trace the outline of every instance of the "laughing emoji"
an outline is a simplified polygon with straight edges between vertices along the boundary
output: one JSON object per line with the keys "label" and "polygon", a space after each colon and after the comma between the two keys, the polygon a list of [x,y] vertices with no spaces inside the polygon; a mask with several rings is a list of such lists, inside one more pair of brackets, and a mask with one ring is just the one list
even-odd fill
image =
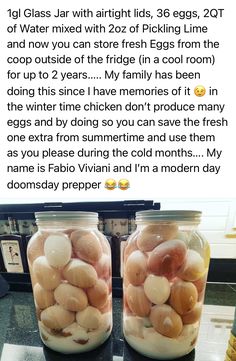
{"label": "laughing emoji", "polygon": [[120,179],[118,183],[118,188],[122,190],[127,190],[130,186],[130,184],[128,180],[126,179]]}
{"label": "laughing emoji", "polygon": [[114,190],[117,186],[116,180],[115,180],[111,178],[109,180],[108,178],[105,182],[105,188],[108,190]]}

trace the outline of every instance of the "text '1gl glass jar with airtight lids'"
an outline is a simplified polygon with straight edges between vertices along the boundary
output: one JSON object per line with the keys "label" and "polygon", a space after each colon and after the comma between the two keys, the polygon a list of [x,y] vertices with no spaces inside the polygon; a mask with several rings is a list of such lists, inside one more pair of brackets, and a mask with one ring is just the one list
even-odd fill
{"label": "text '1gl glass jar with airtight lids'", "polygon": [[111,253],[108,241],[97,229],[98,219],[98,214],[90,212],[40,212],[35,214],[38,227],[38,231],[31,239],[28,245],[27,254],[40,333],[43,343],[53,350],[64,353],[70,353],[85,352],[95,348],[101,344],[109,337],[112,327],[112,318]]}
{"label": "text '1gl glass jar with airtight lids'", "polygon": [[125,338],[132,347],[143,355],[153,358],[167,360],[173,359],[188,354],[195,346],[197,339],[208,271],[210,255],[209,245],[202,235],[197,231],[197,227],[200,222],[201,212],[193,211],[162,211],[150,210],[136,213],[137,229],[128,239],[124,254],[123,291],[124,295],[123,330]]}

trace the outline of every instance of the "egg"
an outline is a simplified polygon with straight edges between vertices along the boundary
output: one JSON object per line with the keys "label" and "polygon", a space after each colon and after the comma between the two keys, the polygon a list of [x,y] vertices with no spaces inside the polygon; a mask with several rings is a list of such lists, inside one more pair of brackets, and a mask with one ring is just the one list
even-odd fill
{"label": "egg", "polygon": [[101,278],[106,279],[106,280],[111,277],[111,257],[108,255],[103,253],[99,260],[95,265],[94,267],[95,267],[98,277]]}
{"label": "egg", "polygon": [[99,261],[99,260],[102,255],[102,248],[99,239],[96,235],[95,233],[83,228],[77,230],[71,234],[70,238],[72,242],[74,252],[78,258],[87,262],[91,264],[94,264]]}
{"label": "egg", "polygon": [[28,244],[27,249],[27,256],[29,264],[30,265],[32,265],[35,259],[39,257],[44,255],[44,243],[47,237],[48,237],[48,233],[44,232],[36,232],[31,238]]}
{"label": "egg", "polygon": [[113,293],[112,292],[112,277],[111,277],[107,280],[106,281],[108,286],[109,294]]}
{"label": "egg", "polygon": [[164,241],[170,240],[175,238],[178,230],[178,226],[174,223],[163,223],[161,224],[155,224],[144,227],[138,235],[137,240],[137,245],[140,250],[144,252],[148,252],[151,251],[158,245]]}
{"label": "egg", "polygon": [[203,292],[205,290],[207,279],[207,272],[205,275],[197,280],[192,282],[195,286],[196,287],[199,294]]}
{"label": "egg", "polygon": [[45,326],[51,329],[58,330],[60,330],[68,326],[74,322],[75,318],[75,313],[66,310],[59,305],[55,305],[49,307],[42,311],[41,316],[41,320]]}
{"label": "egg", "polygon": [[169,305],[164,304],[162,305],[152,307],[150,315],[150,319],[153,326],[156,331],[162,335],[163,335],[170,338],[174,338],[178,337],[181,333],[183,328],[183,324],[180,316]]}
{"label": "egg", "polygon": [[61,280],[60,272],[56,269],[50,266],[45,256],[40,256],[34,261],[33,266],[33,272],[36,278],[38,283],[46,290],[53,290],[60,284]]}
{"label": "egg", "polygon": [[87,332],[80,326],[79,326],[77,322],[73,322],[73,323],[63,329],[61,333],[65,338],[65,335],[70,336],[74,335],[73,336],[73,337],[79,332],[83,330],[84,334],[85,337],[86,335],[88,339],[88,337]]}
{"label": "egg", "polygon": [[170,286],[169,282],[166,277],[161,276],[157,276],[150,274],[146,279],[144,283],[144,290],[147,297],[151,302],[157,305],[160,305],[164,303],[168,300],[170,293]]}
{"label": "egg", "polygon": [[170,305],[181,315],[185,314],[193,309],[193,308],[197,302],[198,297],[198,293],[196,287],[191,282],[187,282],[179,280],[173,284],[171,288],[171,293],[169,301]]}
{"label": "egg", "polygon": [[98,308],[104,306],[107,300],[109,292],[107,284],[104,280],[100,279],[99,279],[94,286],[89,288],[87,291],[88,298],[90,305],[91,305]]}
{"label": "egg", "polygon": [[86,308],[88,304],[88,299],[86,293],[81,289],[72,285],[64,283],[65,284],[61,284],[55,289],[54,294],[56,300],[58,304],[62,306],[64,308],[70,311],[74,311],[75,312],[80,311]]}
{"label": "egg", "polygon": [[152,324],[149,317],[144,317],[142,318],[143,326],[146,328],[151,328],[152,326]]}
{"label": "egg", "polygon": [[42,310],[46,308],[55,304],[54,292],[46,290],[41,287],[40,284],[36,283],[33,289],[33,291],[35,300],[38,307]]}
{"label": "egg", "polygon": [[125,335],[134,335],[132,336],[143,338],[143,322],[141,318],[138,318],[134,316],[129,316],[124,319],[124,331]]}
{"label": "egg", "polygon": [[70,241],[68,237],[61,233],[56,233],[58,234],[53,234],[49,235],[45,241],[44,248],[44,252],[49,264],[54,267],[59,268],[61,268],[65,266],[69,261],[71,257],[72,251],[71,241]]}
{"label": "egg", "polygon": [[180,240],[169,240],[162,243],[155,248],[150,254],[148,261],[148,270],[155,275],[164,276],[169,279],[174,278],[181,267],[182,266],[186,256],[187,250],[186,246],[184,242]]}
{"label": "egg", "polygon": [[105,313],[103,314],[102,315],[102,321],[100,325],[99,332],[101,332],[110,333],[112,329],[113,324],[112,315],[111,313]]}
{"label": "egg", "polygon": [[112,295],[108,295],[110,296],[108,297],[106,302],[102,307],[98,307],[99,311],[103,314],[103,313],[112,312]]}
{"label": "egg", "polygon": [[100,311],[98,309],[91,306],[88,306],[87,308],[82,311],[77,312],[76,316],[76,320],[78,324],[86,329],[93,330],[97,329],[100,325],[102,321],[102,315]]}
{"label": "egg", "polygon": [[124,263],[126,263],[127,259],[132,252],[136,250],[138,250],[137,243],[137,238],[138,232],[137,230],[134,234],[130,235],[126,242],[126,244],[124,248]]}
{"label": "egg", "polygon": [[201,278],[197,280],[192,282],[195,286],[197,288],[198,294],[198,301],[203,301],[204,299],[206,286],[207,278],[207,271],[204,276]]}
{"label": "egg", "polygon": [[203,237],[202,233],[201,236],[197,231],[193,231],[195,232],[192,232],[190,237],[189,244],[189,248],[194,250],[198,252],[202,257],[204,256]]}
{"label": "egg", "polygon": [[31,281],[32,287],[33,289],[36,283],[37,283],[37,279],[33,271],[33,267],[29,262],[29,269]]}
{"label": "egg", "polygon": [[209,267],[210,257],[210,248],[209,243],[208,243],[203,235],[198,233],[198,231],[196,231],[192,233],[189,243],[189,249],[194,250],[201,256],[204,261],[205,268],[207,269]]}
{"label": "egg", "polygon": [[109,257],[111,254],[111,248],[108,240],[103,234],[98,231],[94,230],[94,232],[93,232],[99,240],[100,242],[100,244],[102,248],[103,253],[107,254]]}
{"label": "egg", "polygon": [[203,258],[199,255],[199,253],[193,250],[188,250],[187,253],[186,260],[183,266],[180,270],[179,274],[178,274],[181,279],[188,281],[194,281],[202,277],[206,271],[204,262]]}
{"label": "egg", "polygon": [[196,287],[198,291],[198,301],[202,301],[203,303],[205,295],[205,294],[207,283],[207,273],[203,276],[204,277],[196,281],[192,282]]}
{"label": "egg", "polygon": [[125,273],[127,278],[130,283],[136,286],[141,285],[144,281],[146,277],[147,273],[147,258],[141,251],[137,250],[130,254],[128,258],[127,259],[125,267]]}
{"label": "egg", "polygon": [[126,299],[129,307],[132,312],[136,315],[142,317],[148,316],[150,312],[151,308],[151,304],[146,295],[145,294],[143,287],[139,286],[134,286],[130,284],[127,288],[126,291]]}
{"label": "egg", "polygon": [[76,259],[72,259],[65,267],[63,270],[63,276],[67,281],[73,285],[78,287],[85,288],[91,287],[95,285],[97,280],[97,275],[96,271],[93,266],[83,261]]}
{"label": "egg", "polygon": [[37,305],[36,303],[35,307],[36,313],[36,317],[38,321],[41,321],[41,315],[42,311]]}
{"label": "egg", "polygon": [[175,238],[182,241],[186,244],[187,248],[188,248],[190,237],[190,232],[186,231],[178,231]]}
{"label": "egg", "polygon": [[199,301],[193,308],[192,310],[187,313],[183,315],[182,316],[182,320],[184,324],[192,324],[196,322],[200,319],[202,310],[202,305]]}
{"label": "egg", "polygon": [[71,234],[72,233],[77,230],[75,229],[77,228],[68,228],[70,229],[63,230],[63,233],[67,235],[69,238]]}
{"label": "egg", "polygon": [[126,277],[126,273],[124,273],[123,276],[123,287],[124,289],[127,288],[130,283],[127,276]]}
{"label": "egg", "polygon": [[128,304],[126,295],[126,291],[124,292],[123,290],[123,311],[126,315],[130,315],[134,313],[130,310],[130,309]]}

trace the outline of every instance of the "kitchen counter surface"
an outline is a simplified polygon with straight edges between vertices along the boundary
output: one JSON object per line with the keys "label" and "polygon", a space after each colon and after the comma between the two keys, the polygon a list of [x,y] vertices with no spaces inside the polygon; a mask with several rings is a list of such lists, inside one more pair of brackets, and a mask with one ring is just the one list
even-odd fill
{"label": "kitchen counter surface", "polygon": [[[76,360],[111,361],[132,361],[151,360],[142,356],[137,353],[127,345],[123,338],[121,325],[122,309],[122,300],[118,298],[113,298],[113,317],[114,325],[111,337],[101,346],[96,350],[86,354],[68,355],[65,356],[50,350],[41,343],[38,330],[36,317],[35,317],[32,293],[22,292],[11,292],[0,300],[0,354],[2,353],[0,361],[71,361]],[[196,349],[186,356],[177,360],[186,361],[223,361],[233,320],[234,308],[236,304],[236,285],[216,284],[208,284],[198,343]]]}

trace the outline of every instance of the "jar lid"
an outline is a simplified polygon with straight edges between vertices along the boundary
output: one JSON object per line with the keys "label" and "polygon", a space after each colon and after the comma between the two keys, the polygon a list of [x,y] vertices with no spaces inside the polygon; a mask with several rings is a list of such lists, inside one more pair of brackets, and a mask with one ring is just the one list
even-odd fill
{"label": "jar lid", "polygon": [[36,212],[35,214],[36,222],[47,221],[53,221],[51,222],[58,221],[74,221],[78,220],[78,221],[82,220],[87,221],[98,221],[98,213],[94,212],[71,211],[47,211],[45,212]]}
{"label": "jar lid", "polygon": [[149,210],[145,211],[142,211],[136,212],[136,222],[138,223],[144,221],[171,221],[190,222],[199,224],[201,218],[202,212],[198,211],[188,210],[165,210],[161,211],[157,210]]}

